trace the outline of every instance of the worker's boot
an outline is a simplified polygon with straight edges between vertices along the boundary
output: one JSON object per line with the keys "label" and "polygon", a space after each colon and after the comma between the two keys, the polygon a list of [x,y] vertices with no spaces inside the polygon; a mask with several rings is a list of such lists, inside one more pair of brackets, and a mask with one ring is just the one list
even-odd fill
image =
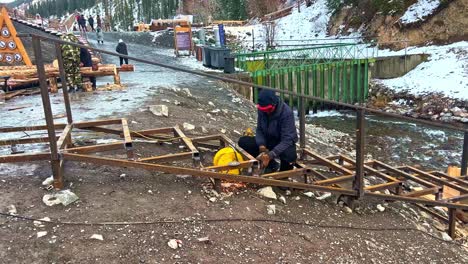
{"label": "worker's boot", "polygon": [[278,171],[280,166],[279,162],[273,159],[273,160],[270,161],[268,165],[265,169],[264,174],[273,173]]}

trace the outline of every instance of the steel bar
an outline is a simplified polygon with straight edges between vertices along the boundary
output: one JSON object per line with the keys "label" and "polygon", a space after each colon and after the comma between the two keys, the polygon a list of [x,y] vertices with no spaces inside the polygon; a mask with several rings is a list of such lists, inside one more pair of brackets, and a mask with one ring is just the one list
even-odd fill
{"label": "steel bar", "polygon": [[38,153],[19,154],[9,155],[4,155],[0,156],[0,163],[7,163],[26,162],[37,161],[46,160],[50,160],[51,153],[49,152],[40,152]]}
{"label": "steel bar", "polygon": [[354,172],[343,167],[331,161],[308,149],[304,149],[304,153],[319,161],[324,165],[334,170],[344,174],[347,175],[355,174],[354,173]]}
{"label": "steel bar", "polygon": [[409,192],[401,194],[401,196],[410,197],[417,197],[426,195],[431,194],[437,194],[440,190],[442,188],[438,187],[431,187],[433,188],[428,188],[421,190]]}
{"label": "steel bar", "polygon": [[449,208],[455,208],[464,210],[468,210],[468,205],[464,204],[450,203],[445,202],[426,199],[422,198],[410,197],[398,195],[384,194],[372,192],[367,192],[366,195],[367,197],[371,197],[380,199],[388,201],[400,201],[413,203],[420,204],[428,206],[437,206]]}
{"label": "steel bar", "polygon": [[98,126],[94,127],[85,127],[79,128],[83,130],[88,130],[96,132],[100,132],[109,134],[120,135],[118,136],[122,135],[122,131],[117,129],[113,129],[101,127],[97,127]]}
{"label": "steel bar", "polygon": [[165,127],[163,128],[152,129],[144,130],[132,131],[132,136],[137,137],[143,137],[140,135],[149,136],[156,134],[169,134],[174,132],[174,128],[172,127]]}
{"label": "steel bar", "polygon": [[286,171],[283,171],[266,174],[261,175],[261,177],[265,178],[278,179],[285,179],[290,177],[301,176],[305,175],[310,173],[310,169],[306,168],[302,168],[298,169]]}
{"label": "steel bar", "polygon": [[70,148],[64,150],[65,152],[70,153],[81,153],[79,154],[87,153],[91,153],[102,152],[120,149],[124,149],[124,147],[125,147],[123,142],[119,142],[115,143],[101,144],[95,145],[78,147]]}
{"label": "steel bar", "polygon": [[371,192],[377,191],[389,189],[400,185],[402,183],[399,181],[395,182],[390,182],[364,187],[364,190],[369,191],[373,191]]}
{"label": "steel bar", "polygon": [[184,152],[180,153],[170,154],[165,155],[150,157],[138,159],[137,161],[142,162],[166,162],[180,160],[186,158],[192,158],[192,152]]}
{"label": "steel bar", "polygon": [[468,188],[466,188],[450,182],[448,180],[442,179],[420,170],[416,168],[410,166],[406,166],[406,169],[430,180],[431,181],[435,182],[438,184],[445,185],[451,188],[461,192],[462,194],[467,193],[468,193]]}
{"label": "steel bar", "polygon": [[36,65],[38,74],[41,93],[42,101],[47,128],[49,139],[49,146],[51,154],[51,162],[52,172],[54,180],[54,187],[61,189],[63,186],[63,176],[61,172],[60,166],[60,162],[58,154],[57,141],[53,117],[46,78],[44,63],[42,55],[41,40],[37,37],[32,37],[32,44],[34,52]]}
{"label": "steel bar", "polygon": [[101,126],[108,125],[121,125],[121,119],[108,119],[104,120],[100,120],[88,121],[74,122],[74,127],[80,129],[84,129],[84,128]]}
{"label": "steel bar", "polygon": [[[50,139],[49,137],[31,137],[29,138],[11,139],[4,140],[0,140],[0,146],[6,145],[23,144],[42,143],[48,143]],[[56,137],[56,141],[58,138],[59,137]]]}
{"label": "steel bar", "polygon": [[70,139],[73,126],[74,125],[71,124],[67,125],[61,134],[57,142],[58,148],[61,150],[65,148],[68,143],[70,143]]}
{"label": "steel bar", "polygon": [[59,43],[55,43],[55,47],[58,65],[60,74],[60,78],[62,86],[62,89],[64,101],[66,112],[68,124],[72,124],[73,122],[72,114],[69,96],[68,91],[67,78],[64,65],[62,54],[61,46]]}
{"label": "steel bar", "polygon": [[251,155],[246,151],[243,149],[239,147],[229,138],[226,135],[222,134],[220,136],[222,140],[228,144],[229,146],[233,147],[245,157],[246,159],[251,160],[256,160],[256,158]]}
{"label": "steel bar", "polygon": [[449,218],[448,231],[449,236],[453,239],[457,238],[456,237],[456,209],[452,208],[449,208],[448,211]]}
{"label": "steel bar", "polygon": [[461,201],[468,200],[468,194],[465,194],[461,195],[448,198],[442,200],[440,201],[451,202],[457,202]]}
{"label": "steel bar", "polygon": [[[19,132],[28,131],[32,131],[47,130],[47,125],[40,125],[38,126],[32,126],[14,127],[6,127],[0,128],[0,133]],[[54,128],[57,130],[58,129],[64,129],[66,126],[66,124],[54,124]]]}
{"label": "steel bar", "polygon": [[134,159],[134,153],[133,144],[130,132],[130,128],[129,130],[127,119],[123,118],[122,117],[121,123],[122,121],[122,127],[124,140],[124,144],[127,154],[127,158],[130,160]]}
{"label": "steel bar", "polygon": [[391,166],[379,161],[375,160],[374,162],[374,166],[382,167],[383,168],[399,176],[415,182],[422,185],[430,188],[434,187],[438,187],[436,185],[432,183],[419,178],[405,172],[392,167]]}
{"label": "steel bar", "polygon": [[191,138],[192,142],[195,143],[210,141],[215,140],[220,140],[221,136],[218,134],[216,135],[211,135],[207,136],[195,137]]}
{"label": "steel bar", "polygon": [[339,183],[347,182],[353,180],[355,177],[354,173],[353,175],[347,175],[331,178],[326,179],[313,182],[315,183],[313,184],[324,185],[329,185]]}
{"label": "steel bar", "polygon": [[[57,43],[71,45],[77,47],[84,48],[98,52],[102,54],[106,54],[118,57],[128,58],[130,60],[161,67],[173,70],[192,74],[209,78],[251,87],[258,89],[262,89],[278,91],[277,89],[271,87],[259,85],[244,81],[229,78],[218,75],[207,73],[202,71],[198,71],[167,64],[130,56],[102,49],[95,48],[80,44],[35,34],[27,33],[25,34],[18,34],[19,37],[29,37],[33,36]],[[344,103],[312,96],[304,96],[304,97],[310,100],[316,100],[320,102],[326,103],[352,109],[363,109],[367,112],[389,117],[392,117],[432,126],[451,129],[461,131],[468,132],[468,128],[461,125],[459,126],[449,124],[410,117],[386,112],[376,109],[369,108],[357,105]],[[284,93],[295,96],[302,96],[295,92],[284,90]]]}
{"label": "steel bar", "polygon": [[436,171],[434,172],[429,172],[430,174],[444,178],[453,182],[455,182],[461,185],[462,186],[468,187],[468,181],[464,180],[463,179],[460,175],[460,177],[455,176],[451,176],[441,172]]}
{"label": "steel bar", "polygon": [[187,148],[192,152],[192,156],[194,160],[200,160],[200,156],[199,152],[193,144],[193,143],[190,138],[186,137],[184,133],[180,130],[180,128],[176,126],[176,127],[173,128],[174,130],[175,135],[181,138]]}
{"label": "steel bar", "polygon": [[468,133],[466,130],[464,133],[463,149],[462,151],[461,170],[461,174],[462,176],[466,176],[468,175],[467,170],[468,172]]}
{"label": "steel bar", "polygon": [[[369,166],[368,166],[365,162],[363,167],[366,172],[369,172],[369,175],[374,175],[382,179],[386,180],[390,182],[402,182],[397,179],[373,168]],[[355,165],[355,161],[354,161],[349,157],[343,155],[339,155],[340,158],[344,160],[344,161],[353,165]]]}
{"label": "steel bar", "polygon": [[358,194],[359,199],[364,195],[364,166],[365,132],[365,114],[364,110],[357,110],[357,116],[356,139],[356,163],[355,161],[356,166],[355,173],[356,171],[356,176],[353,183],[353,188]]}
{"label": "steel bar", "polygon": [[259,177],[255,177],[240,175],[236,175],[226,174],[208,171],[203,171],[195,169],[169,166],[165,165],[145,163],[140,162],[123,160],[85,155],[66,153],[63,154],[64,160],[86,162],[103,165],[143,169],[173,174],[183,174],[195,176],[219,179],[257,184],[271,186],[280,186],[298,189],[331,192],[353,196],[356,195],[355,191],[338,188],[293,182],[269,179]]}

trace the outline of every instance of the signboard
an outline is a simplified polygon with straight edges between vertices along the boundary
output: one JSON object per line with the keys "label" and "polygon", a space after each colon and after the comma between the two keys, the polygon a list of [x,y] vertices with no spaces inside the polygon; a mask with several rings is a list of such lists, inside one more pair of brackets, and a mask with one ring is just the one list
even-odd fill
{"label": "signboard", "polygon": [[174,27],[175,51],[176,56],[180,56],[179,51],[189,51],[189,55],[193,55],[193,50],[192,37],[191,26],[188,24],[183,26],[177,25],[179,26]]}
{"label": "signboard", "polygon": [[0,62],[5,62],[10,64],[17,63],[23,63],[29,66],[33,65],[32,64],[28,56],[20,39],[17,37],[17,33],[15,28],[9,17],[7,10],[3,7],[0,14]]}
{"label": "signboard", "polygon": [[186,32],[180,32],[176,34],[177,42],[177,46],[178,50],[190,50],[191,48],[191,38],[190,33]]}

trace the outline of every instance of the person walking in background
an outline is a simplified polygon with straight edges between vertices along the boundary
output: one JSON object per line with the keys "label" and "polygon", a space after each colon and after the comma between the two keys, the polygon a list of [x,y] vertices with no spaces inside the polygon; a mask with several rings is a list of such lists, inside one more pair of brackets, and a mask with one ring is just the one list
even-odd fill
{"label": "person walking in background", "polygon": [[96,29],[96,36],[98,44],[102,44],[104,43],[103,34],[101,27],[98,26]]}
{"label": "person walking in background", "polygon": [[102,21],[100,15],[98,14],[96,18],[97,28],[101,28],[102,30]]}
{"label": "person walking in background", "polygon": [[[120,54],[127,55],[128,55],[127,47],[125,43],[124,43],[122,39],[119,39],[119,42],[116,48],[116,52]],[[125,60],[125,64],[128,64],[128,58],[119,57],[120,61],[120,66],[124,65],[123,64],[124,59]]]}
{"label": "person walking in background", "polygon": [[92,33],[93,32],[95,31],[94,26],[94,20],[92,16],[89,16],[88,21],[89,24],[91,28]]}
{"label": "person walking in background", "polygon": [[79,19],[79,23],[80,29],[82,29],[83,32],[87,32],[86,24],[86,20],[83,14],[81,14]]}

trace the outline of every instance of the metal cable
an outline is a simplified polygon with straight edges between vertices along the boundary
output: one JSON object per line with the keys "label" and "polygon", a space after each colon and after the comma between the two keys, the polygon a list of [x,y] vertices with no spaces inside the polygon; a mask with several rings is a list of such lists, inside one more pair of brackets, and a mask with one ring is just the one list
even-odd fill
{"label": "metal cable", "polygon": [[28,221],[37,221],[46,224],[81,226],[94,226],[117,225],[147,225],[170,224],[174,224],[195,223],[193,222],[204,223],[229,222],[258,222],[271,223],[296,225],[327,229],[342,229],[364,231],[382,232],[383,231],[402,231],[406,232],[410,231],[419,232],[433,238],[437,239],[437,240],[467,248],[465,245],[454,241],[448,241],[429,233],[412,227],[360,227],[336,225],[318,224],[305,222],[282,220],[259,218],[255,219],[235,218],[202,219],[188,220],[159,220],[147,221],[125,222],[95,222],[97,223],[80,222],[48,221],[43,220],[32,217],[18,215],[14,215],[0,212],[0,216],[10,217]]}

